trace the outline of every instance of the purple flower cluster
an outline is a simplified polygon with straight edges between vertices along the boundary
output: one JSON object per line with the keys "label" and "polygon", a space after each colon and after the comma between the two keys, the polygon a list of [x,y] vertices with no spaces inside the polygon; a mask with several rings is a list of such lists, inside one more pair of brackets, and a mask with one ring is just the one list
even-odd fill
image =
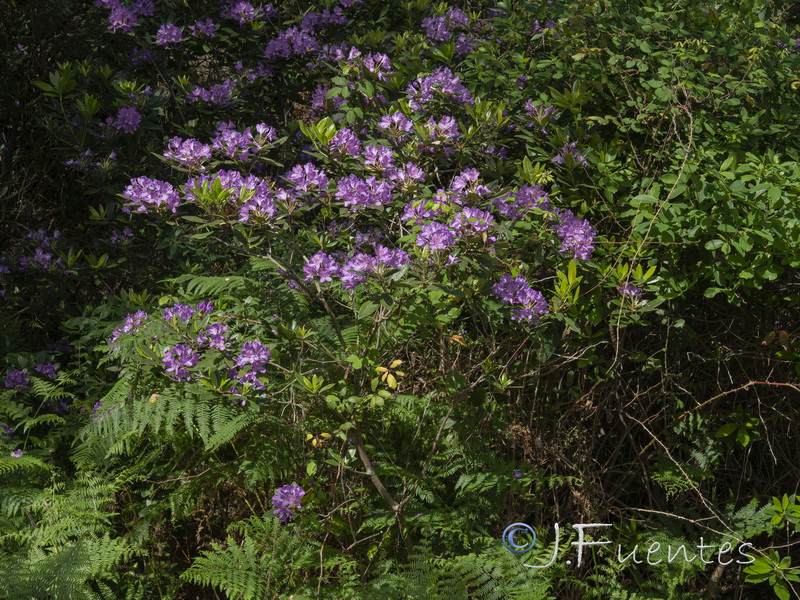
{"label": "purple flower cluster", "polygon": [[12,370],[7,375],[5,382],[5,387],[13,389],[24,390],[28,389],[29,383],[28,374],[22,370]]}
{"label": "purple flower cluster", "polygon": [[398,249],[392,250],[377,243],[374,248],[376,256],[371,256],[365,253],[358,253],[345,261],[339,272],[344,290],[351,290],[366,281],[367,273],[374,272],[382,272],[388,269],[398,268],[410,262],[410,258],[406,252]]}
{"label": "purple flower cluster", "polygon": [[433,143],[445,144],[457,141],[460,136],[460,132],[457,121],[451,116],[445,115],[437,122],[432,116],[426,124],[429,132],[429,138],[436,141]]}
{"label": "purple flower cluster", "polygon": [[415,242],[417,246],[426,247],[433,251],[438,250],[445,250],[453,246],[456,240],[456,233],[451,229],[445,225],[435,222],[424,225],[419,233]]}
{"label": "purple flower cluster", "polygon": [[235,366],[241,368],[249,366],[250,370],[244,375],[237,377],[242,383],[249,384],[258,390],[263,390],[264,386],[257,380],[257,375],[266,371],[266,363],[271,359],[271,353],[268,347],[265,346],[257,340],[252,342],[245,342],[240,353],[235,360]]}
{"label": "purple flower cluster", "polygon": [[543,127],[553,119],[557,109],[555,106],[540,104],[534,104],[532,100],[527,100],[524,108],[525,112],[533,121],[528,122],[528,127],[539,127],[541,136],[548,136],[548,131]]}
{"label": "purple flower cluster", "polygon": [[362,145],[361,141],[356,134],[352,132],[349,128],[343,127],[334,136],[330,141],[328,145],[333,152],[342,155],[348,155],[356,158],[362,152]]}
{"label": "purple flower cluster", "polygon": [[190,170],[204,170],[203,163],[211,158],[211,148],[195,139],[190,138],[185,140],[179,137],[174,137],[169,140],[167,149],[164,153],[164,157],[169,160],[172,164],[178,167]]}
{"label": "purple flower cluster", "polygon": [[463,30],[469,28],[469,19],[462,10],[455,8],[440,16],[429,17],[422,20],[422,26],[425,30],[428,39],[435,42],[440,42],[451,38],[452,30]]}
{"label": "purple flower cluster", "polygon": [[268,60],[272,60],[276,58],[288,58],[294,54],[301,55],[317,51],[319,46],[315,37],[307,32],[295,27],[290,27],[275,38],[268,42],[264,52],[264,57]]}
{"label": "purple flower cluster", "polygon": [[382,171],[394,168],[394,163],[393,152],[390,148],[383,146],[370,145],[365,148],[364,153],[364,165],[375,167],[378,170]]}
{"label": "purple flower cluster", "polygon": [[55,257],[54,252],[57,241],[61,238],[61,233],[57,230],[50,234],[43,227],[34,232],[29,232],[26,237],[34,242],[35,248],[32,255],[28,256],[21,256],[18,261],[20,270],[33,269],[53,270],[64,267],[64,261],[59,257]]}
{"label": "purple flower cluster", "polygon": [[513,308],[511,319],[517,322],[530,321],[538,325],[541,315],[548,314],[547,303],[542,294],[530,287],[527,280],[521,276],[513,278],[508,274],[504,274],[493,287],[493,293],[500,298],[501,302],[516,305],[521,305],[521,308]]}
{"label": "purple flower cluster", "polygon": [[23,451],[20,449],[16,449],[10,453],[10,456],[14,458],[19,458],[23,456]]}
{"label": "purple flower cluster", "polygon": [[40,363],[34,366],[34,370],[44,376],[50,378],[55,378],[57,375],[54,364],[52,363]]}
{"label": "purple flower cluster", "polygon": [[256,10],[254,6],[248,2],[241,0],[234,0],[224,4],[221,11],[221,16],[235,21],[240,25],[256,20]]}
{"label": "purple flower cluster", "polygon": [[173,306],[165,309],[164,314],[164,320],[171,322],[177,322],[178,318],[183,323],[189,320],[196,311],[196,309],[190,306],[176,302]]}
{"label": "purple flower cluster", "polygon": [[428,77],[420,77],[409,85],[406,91],[411,108],[415,110],[426,110],[428,105],[437,100],[452,100],[460,104],[473,102],[469,90],[460,83],[460,78],[452,73],[447,67],[439,67]]}
{"label": "purple flower cluster", "polygon": [[209,326],[200,331],[196,341],[202,346],[208,345],[209,347],[224,351],[227,346],[227,340],[224,334],[228,331],[228,327],[224,324],[220,323],[211,323]]}
{"label": "purple flower cluster", "polygon": [[109,240],[112,245],[117,245],[124,244],[130,241],[134,236],[133,232],[129,227],[125,226],[120,233],[116,230],[114,230],[112,232]]}
{"label": "purple flower cluster", "polygon": [[443,211],[441,204],[432,200],[416,200],[409,203],[405,206],[401,218],[404,222],[408,222],[410,226],[419,225],[423,225],[426,221],[434,218]]}
{"label": "purple flower cluster", "polygon": [[182,41],[182,32],[179,27],[171,23],[167,23],[160,26],[157,32],[155,42],[164,47],[168,47],[173,43],[177,43]]}
{"label": "purple flower cluster", "polygon": [[378,123],[378,127],[386,131],[392,136],[397,137],[397,141],[401,142],[406,139],[407,135],[413,131],[413,123],[401,112],[397,111],[383,116]]}
{"label": "purple flower cluster", "polygon": [[460,236],[487,232],[494,222],[494,218],[486,211],[477,208],[465,207],[462,211],[456,214],[450,224],[450,227]]}
{"label": "purple flower cluster", "polygon": [[564,145],[556,156],[552,158],[552,162],[559,164],[565,164],[565,159],[570,156],[571,163],[567,163],[567,166],[571,166],[571,164],[579,164],[584,167],[588,167],[589,163],[585,159],[583,155],[579,154],[577,147],[578,142],[565,143]]}
{"label": "purple flower cluster", "polygon": [[107,120],[107,122],[115,128],[127,134],[132,134],[137,130],[142,120],[142,116],[135,107],[121,107],[117,113],[116,118]]}
{"label": "purple flower cluster", "polygon": [[179,382],[185,382],[190,381],[191,377],[188,368],[195,367],[200,360],[201,356],[190,347],[184,344],[178,344],[166,350],[162,361],[165,366],[165,371],[172,374],[172,379]]}
{"label": "purple flower cluster", "polygon": [[143,176],[138,178],[132,179],[130,185],[125,188],[123,195],[130,202],[121,208],[123,213],[130,213],[132,207],[138,212],[146,212],[153,207],[159,210],[165,208],[173,213],[177,213],[177,208],[180,203],[179,193],[169,183]]}
{"label": "purple flower cluster", "polygon": [[111,9],[108,16],[108,24],[107,29],[114,31],[121,31],[125,33],[133,32],[134,28],[138,23],[137,15],[133,11],[128,8],[123,6],[117,2]]}
{"label": "purple flower cluster", "polygon": [[306,13],[300,23],[300,26],[303,31],[313,34],[329,25],[342,25],[347,23],[347,19],[344,15],[341,7],[335,7],[332,12],[329,8],[324,9],[321,13],[310,11]]}
{"label": "purple flower cluster", "polygon": [[337,190],[335,194],[351,212],[356,212],[362,208],[381,206],[391,202],[393,187],[391,182],[372,176],[362,179],[352,174],[340,179],[337,183]]}
{"label": "purple flower cluster", "polygon": [[467,168],[459,174],[455,176],[450,186],[450,190],[458,197],[465,197],[470,194],[474,194],[480,197],[483,197],[491,194],[491,190],[483,184],[479,183],[480,177],[480,172],[474,168]]}
{"label": "purple flower cluster", "polygon": [[562,243],[560,250],[562,254],[571,253],[576,258],[586,260],[590,259],[594,248],[594,240],[597,232],[587,221],[577,217],[569,210],[564,210],[559,213],[559,223],[552,226],[553,231],[557,234]]}
{"label": "purple flower cluster", "polygon": [[135,313],[127,315],[122,324],[117,326],[112,333],[112,336],[108,343],[115,341],[123,334],[129,335],[135,332],[140,331],[149,315],[145,312],[140,310]]}
{"label": "purple flower cluster", "polygon": [[228,78],[223,83],[213,85],[207,89],[200,86],[195,86],[186,96],[186,102],[203,102],[211,106],[225,106],[231,103],[231,100],[237,84],[236,80]]}
{"label": "purple flower cluster", "polygon": [[628,283],[621,285],[618,289],[621,294],[632,297],[633,298],[637,298],[641,296],[643,292],[641,288]]}
{"label": "purple flower cluster", "polygon": [[272,505],[276,507],[272,512],[278,516],[279,520],[282,524],[286,524],[292,520],[294,516],[294,511],[302,509],[301,498],[305,495],[305,491],[298,485],[292,484],[278,488],[272,498]]}
{"label": "purple flower cluster", "polygon": [[207,18],[204,20],[199,20],[193,25],[188,26],[188,30],[193,37],[198,37],[202,36],[209,37],[214,37],[216,33],[217,27],[211,18]]}
{"label": "purple flower cluster", "polygon": [[506,218],[513,220],[517,220],[527,213],[536,208],[546,212],[555,212],[550,203],[548,194],[544,189],[537,185],[534,186],[525,186],[519,189],[516,194],[510,192],[504,196],[495,199],[493,203],[500,214]]}
{"label": "purple flower cluster", "polygon": [[327,192],[328,182],[327,175],[320,169],[318,169],[310,162],[303,165],[295,165],[285,176],[286,181],[294,185],[295,191],[304,192],[315,189],[323,193]]}
{"label": "purple flower cluster", "polygon": [[341,272],[338,264],[334,258],[323,252],[318,252],[308,259],[303,268],[305,275],[305,280],[318,279],[320,283],[333,281],[333,276],[338,276]]}
{"label": "purple flower cluster", "polygon": [[397,183],[403,188],[407,189],[425,180],[425,175],[421,168],[410,162],[406,162],[405,165],[398,169],[394,169],[387,172],[387,175],[389,179]]}
{"label": "purple flower cluster", "polygon": [[[238,171],[222,170],[212,175],[205,175],[189,180],[186,185],[187,192],[196,196],[204,186],[212,186],[218,179],[221,188],[229,193],[231,202],[242,201],[238,209],[240,222],[248,222],[254,218],[258,219],[263,218],[270,219],[278,213],[275,205],[273,195],[266,180],[252,175],[244,177]],[[290,196],[283,190],[279,190],[282,196]]]}
{"label": "purple flower cluster", "polygon": [[389,80],[388,75],[392,69],[390,60],[388,56],[382,53],[370,53],[363,55],[357,48],[352,47],[349,52],[345,62],[355,68],[355,72],[362,76],[365,71],[371,73],[378,81],[385,82]]}
{"label": "purple flower cluster", "polygon": [[250,126],[242,132],[237,131],[232,121],[218,123],[217,134],[212,143],[213,148],[220,151],[226,156],[243,161],[249,160],[251,154],[260,151],[266,144],[275,140],[277,136],[275,130],[263,123],[256,125],[256,137],[252,134]]}

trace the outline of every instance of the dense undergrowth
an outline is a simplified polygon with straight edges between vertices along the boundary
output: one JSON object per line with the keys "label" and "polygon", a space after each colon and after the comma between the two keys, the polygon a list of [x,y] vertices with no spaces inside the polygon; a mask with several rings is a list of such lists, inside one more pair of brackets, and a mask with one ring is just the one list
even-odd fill
{"label": "dense undergrowth", "polygon": [[[639,599],[800,597],[797,561],[800,396],[798,335],[800,15],[790,3],[629,1],[463,2],[340,0],[262,4],[235,1],[15,1],[0,6],[0,288],[3,388],[0,392],[0,598],[389,598],[621,598]],[[511,523],[526,523],[539,535],[530,552],[507,551],[532,539],[504,533]],[[606,545],[580,546],[580,524],[608,524],[583,532]]]}

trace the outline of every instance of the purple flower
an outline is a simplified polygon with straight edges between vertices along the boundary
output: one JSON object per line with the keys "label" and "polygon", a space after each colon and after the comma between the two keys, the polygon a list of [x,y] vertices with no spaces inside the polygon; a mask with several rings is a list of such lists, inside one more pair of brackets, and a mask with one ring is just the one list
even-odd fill
{"label": "purple flower", "polygon": [[511,316],[512,320],[519,322],[526,320],[538,324],[540,315],[548,314],[547,303],[542,293],[530,288],[527,280],[521,276],[513,278],[508,274],[504,274],[493,287],[493,293],[500,298],[501,302],[516,305],[521,305],[521,308],[514,307]]}
{"label": "purple flower", "polygon": [[512,478],[519,479],[523,477],[523,473],[520,471],[516,471],[512,474]]}
{"label": "purple flower", "polygon": [[155,6],[152,0],[136,0],[131,6],[132,12],[138,15],[149,17],[154,15],[155,11]]}
{"label": "purple flower", "polygon": [[156,37],[156,43],[164,47],[168,47],[172,43],[177,43],[182,41],[182,33],[179,27],[171,23],[167,23],[159,27]]}
{"label": "purple flower", "polygon": [[132,206],[138,212],[147,212],[148,208],[153,207],[157,209],[165,208],[176,214],[180,200],[179,196],[176,190],[168,183],[143,176],[131,180],[131,184],[126,188],[123,194],[130,202],[122,208],[122,212],[129,213]]}
{"label": "purple flower", "polygon": [[292,520],[294,516],[294,511],[302,509],[301,502],[301,498],[305,495],[305,491],[298,485],[294,484],[290,484],[281,487],[277,489],[275,494],[272,498],[272,505],[277,508],[271,512],[277,515],[281,523],[285,524]]}
{"label": "purple flower", "polygon": [[13,428],[8,425],[3,423],[4,424],[0,424],[0,430],[2,430],[2,432],[7,441],[12,437],[14,430]]}
{"label": "purple flower", "polygon": [[624,295],[630,296],[634,298],[637,298],[641,296],[643,292],[641,288],[628,283],[619,286],[618,290]]}
{"label": "purple flower", "polygon": [[477,208],[465,207],[462,211],[456,214],[449,225],[460,235],[468,235],[471,233],[485,233],[494,222],[494,218],[486,211],[481,210]]}
{"label": "purple flower", "polygon": [[224,334],[229,329],[225,324],[219,323],[213,323],[201,331],[197,338],[197,343],[202,346],[206,344],[211,347],[223,351],[226,349],[226,343],[227,341]]}
{"label": "purple flower", "polygon": [[34,370],[43,375],[49,378],[55,378],[57,375],[54,365],[51,363],[40,363],[35,366]]}
{"label": "purple flower", "polygon": [[597,232],[587,221],[574,216],[570,210],[564,210],[559,215],[559,224],[551,226],[553,231],[557,234],[562,243],[560,250],[562,254],[572,253],[573,257],[587,260],[590,258],[594,248],[594,239]]}
{"label": "purple flower", "polygon": [[331,282],[333,276],[339,275],[340,271],[339,266],[333,257],[323,252],[318,252],[307,261],[303,268],[305,275],[305,280],[310,280],[318,277],[320,282]]}
{"label": "purple flower", "polygon": [[448,227],[438,223],[431,223],[423,226],[422,229],[418,235],[416,241],[416,246],[427,247],[432,251],[439,250],[444,250],[452,246],[455,242],[456,236],[455,232]]}
{"label": "purple flower", "polygon": [[386,175],[391,180],[397,182],[402,186],[406,187],[410,187],[425,180],[425,175],[421,168],[410,162],[408,162],[401,168],[388,171]]}
{"label": "purple flower", "polygon": [[208,314],[214,311],[214,306],[212,302],[208,301],[204,301],[197,304],[197,312],[200,314]]}
{"label": "purple flower", "polygon": [[207,37],[211,37],[215,36],[217,27],[211,18],[207,18],[204,20],[199,20],[193,25],[188,26],[188,29],[191,35],[195,37],[203,36]]}
{"label": "purple flower", "polygon": [[216,84],[207,89],[200,86],[196,86],[186,95],[185,102],[196,102],[200,101],[212,106],[225,106],[231,103],[231,99],[235,90],[236,85],[236,81],[232,79],[227,79],[221,84]]}
{"label": "purple flower", "polygon": [[356,158],[361,152],[362,146],[360,139],[349,129],[344,127],[337,132],[328,144],[332,151],[342,155],[348,155]]}
{"label": "purple flower", "polygon": [[351,212],[356,212],[360,208],[375,207],[391,202],[393,187],[391,182],[371,176],[362,179],[352,174],[341,179],[337,183],[336,197],[342,201],[345,207],[350,208]]}
{"label": "purple flower", "polygon": [[8,373],[5,382],[5,387],[14,389],[25,390],[29,388],[29,381],[27,373],[22,370],[13,370]]}
{"label": "purple flower", "polygon": [[113,332],[109,343],[115,341],[123,334],[129,335],[135,332],[140,331],[149,315],[145,312],[140,310],[135,313],[127,315],[122,324],[118,325]]}
{"label": "purple flower", "polygon": [[244,343],[241,352],[236,359],[235,366],[241,368],[246,366],[250,366],[250,370],[244,375],[235,377],[241,382],[263,390],[264,386],[257,380],[257,374],[267,371],[265,366],[271,357],[271,353],[269,349],[258,341]]}
{"label": "purple flower", "polygon": [[91,415],[92,421],[96,423],[103,419],[104,414],[102,411],[103,403],[99,401],[94,404]]}
{"label": "purple flower", "polygon": [[411,133],[413,130],[413,124],[402,112],[396,111],[396,112],[383,116],[378,123],[378,127],[387,131],[389,134],[397,137],[398,141],[402,141],[406,136],[405,134]]}
{"label": "purple flower", "polygon": [[[217,134],[212,143],[213,148],[221,151],[227,156],[238,160],[247,161],[252,153],[257,152],[269,141],[274,140],[274,130],[262,123],[256,128],[260,138],[256,139],[252,134],[249,126],[242,132],[237,131],[233,122],[228,122],[222,122],[217,125]],[[258,132],[259,127],[262,132]]]}
{"label": "purple flower", "polygon": [[165,351],[165,355],[162,359],[167,373],[173,373],[172,377],[175,381],[182,382],[186,382],[190,380],[191,376],[187,368],[195,367],[200,360],[201,356],[192,350],[192,348],[184,344],[178,344]]}
{"label": "purple flower", "polygon": [[112,8],[108,16],[108,30],[115,31],[119,30],[126,33],[133,31],[138,22],[136,14],[132,11],[124,6],[119,5]]}
{"label": "purple flower", "polygon": [[509,219],[515,220],[519,219],[522,215],[536,208],[546,212],[553,212],[553,208],[550,204],[548,194],[539,186],[524,186],[515,194],[510,192],[504,196],[495,199],[493,203],[501,215]]}
{"label": "purple flower", "polygon": [[207,145],[201,143],[195,139],[188,139],[184,140],[179,137],[174,137],[169,140],[167,149],[164,153],[164,157],[176,166],[186,169],[193,170],[203,170],[203,162],[212,159],[211,148]]}
{"label": "purple flower", "polygon": [[571,162],[566,163],[568,167],[574,164],[579,164],[584,167],[588,167],[589,165],[584,156],[578,153],[577,146],[577,142],[573,142],[571,143],[566,143],[555,157],[552,158],[552,162],[559,164],[565,164],[565,159],[570,156]]}
{"label": "purple flower", "polygon": [[135,107],[123,107],[118,110],[116,117],[113,121],[112,126],[117,129],[122,131],[127,134],[132,134],[137,130],[142,119],[142,116]]}
{"label": "purple flower", "polygon": [[239,25],[243,25],[256,19],[256,11],[254,6],[248,2],[242,0],[230,2],[221,13],[223,17],[237,21]]}
{"label": "purple flower", "polygon": [[377,146],[371,145],[366,147],[364,151],[365,165],[373,166],[380,170],[386,170],[394,167],[394,162],[393,153],[391,149],[384,146]]}
{"label": "purple flower", "polygon": [[451,183],[450,189],[458,196],[465,196],[468,194],[475,194],[479,196],[485,196],[490,194],[491,190],[484,185],[478,183],[481,174],[475,168],[468,168],[455,177]]}
{"label": "purple flower", "polygon": [[460,104],[473,102],[469,91],[460,82],[460,78],[456,76],[446,67],[439,67],[428,77],[420,77],[409,85],[406,91],[411,108],[415,110],[427,110],[427,106],[436,100],[452,100]]}
{"label": "purple flower", "polygon": [[23,456],[23,451],[20,449],[15,449],[17,450],[11,452],[11,457],[18,458]]}
{"label": "purple flower", "polygon": [[133,231],[127,226],[123,228],[121,233],[116,230],[113,230],[110,237],[110,242],[115,245],[123,244],[129,241],[133,236]]}
{"label": "purple flower", "polygon": [[316,188],[322,192],[326,192],[328,185],[328,179],[325,173],[321,169],[317,169],[311,162],[304,165],[296,165],[285,175],[285,179],[294,185],[296,191],[307,191],[312,188]]}
{"label": "purple flower", "polygon": [[183,323],[189,320],[196,311],[193,307],[176,302],[172,307],[167,308],[164,312],[164,319],[169,322],[174,322],[177,318]]}
{"label": "purple flower", "polygon": [[469,25],[469,20],[462,10],[456,8],[449,11],[443,15],[426,18],[422,20],[422,25],[429,40],[438,42],[446,40],[450,38],[452,34],[450,29],[466,29]]}

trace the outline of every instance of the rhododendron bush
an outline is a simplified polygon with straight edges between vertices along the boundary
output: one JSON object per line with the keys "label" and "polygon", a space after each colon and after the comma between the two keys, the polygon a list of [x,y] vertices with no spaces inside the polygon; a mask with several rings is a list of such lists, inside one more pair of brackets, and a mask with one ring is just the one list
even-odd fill
{"label": "rhododendron bush", "polygon": [[[682,3],[644,0],[617,6],[595,1],[469,2],[330,0],[293,2],[96,0],[91,7],[51,1],[52,14],[18,0],[2,12],[5,122],[1,147],[4,245],[0,254],[4,384],[1,394],[0,596],[11,598],[439,598],[745,597],[754,588],[785,598],[800,594],[792,534],[798,530],[796,438],[799,394],[796,331],[800,173],[796,140],[798,16],[778,1]],[[751,548],[755,559],[739,570],[706,562],[616,561],[608,548],[592,547],[592,560],[572,566],[570,544],[546,538],[552,523],[611,523],[607,539],[624,547],[658,538],[665,546],[703,537],[714,547]],[[506,525],[530,524],[541,536],[529,554],[517,556],[503,548]],[[530,569],[551,555],[560,558],[547,570]]]}

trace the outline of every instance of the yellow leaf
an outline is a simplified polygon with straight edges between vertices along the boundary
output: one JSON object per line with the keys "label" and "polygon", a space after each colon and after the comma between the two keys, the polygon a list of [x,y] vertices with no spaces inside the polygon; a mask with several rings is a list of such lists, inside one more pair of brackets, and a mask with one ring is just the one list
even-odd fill
{"label": "yellow leaf", "polygon": [[390,388],[395,389],[397,388],[397,382],[395,378],[392,374],[388,374],[387,382]]}
{"label": "yellow leaf", "polygon": [[149,401],[149,402],[154,404],[157,400],[159,396],[158,397],[158,393],[154,393],[150,396]]}
{"label": "yellow leaf", "polygon": [[405,376],[405,373],[401,371],[396,371],[396,376],[401,377]]}
{"label": "yellow leaf", "polygon": [[390,368],[393,369],[403,364],[403,361],[398,359],[396,360],[395,360],[390,364]]}
{"label": "yellow leaf", "polygon": [[468,347],[464,340],[464,337],[460,335],[452,335],[449,340],[453,343],[457,343],[464,347]]}
{"label": "yellow leaf", "polygon": [[313,438],[314,437],[313,435],[309,433],[310,434],[306,434],[305,440],[307,441]]}
{"label": "yellow leaf", "polygon": [[388,369],[385,367],[376,367],[376,371],[380,373],[384,373],[388,372]]}

